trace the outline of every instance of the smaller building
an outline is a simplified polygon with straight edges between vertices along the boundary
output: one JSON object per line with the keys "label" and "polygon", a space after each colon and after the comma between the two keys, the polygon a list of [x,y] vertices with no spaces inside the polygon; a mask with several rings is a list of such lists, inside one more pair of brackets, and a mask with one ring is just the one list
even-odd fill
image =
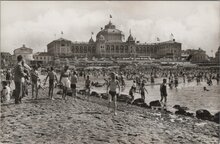
{"label": "smaller building", "polygon": [[1,61],[1,68],[9,67],[12,66],[13,62],[12,61],[12,55],[8,52],[1,52],[1,59],[0,57]]}
{"label": "smaller building", "polygon": [[189,49],[185,51],[187,54],[191,55],[191,60],[189,60],[193,63],[203,63],[211,61],[210,60],[208,56],[205,51],[200,48],[199,49],[195,50],[197,49]]}
{"label": "smaller building", "polygon": [[21,55],[26,62],[27,64],[31,64],[30,63],[33,59],[33,49],[29,48],[27,48],[24,44],[23,46],[14,50],[13,61],[16,62],[17,60],[17,56],[20,55]]}
{"label": "smaller building", "polygon": [[53,56],[50,55],[46,52],[38,52],[34,54],[33,57],[35,62],[38,63],[45,65],[50,64],[53,62]]}
{"label": "smaller building", "polygon": [[215,63],[216,61],[219,65],[220,61],[220,45],[218,49],[218,50],[215,54]]}

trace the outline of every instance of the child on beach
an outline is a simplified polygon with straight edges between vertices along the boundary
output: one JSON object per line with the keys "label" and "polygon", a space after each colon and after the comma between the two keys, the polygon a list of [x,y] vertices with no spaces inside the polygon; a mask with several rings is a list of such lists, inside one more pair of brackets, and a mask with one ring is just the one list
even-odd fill
{"label": "child on beach", "polygon": [[166,104],[167,100],[167,90],[166,83],[166,79],[163,79],[163,82],[160,86],[161,99],[160,102],[164,101],[163,100],[163,98]]}
{"label": "child on beach", "polygon": [[116,90],[118,86],[119,92],[120,94],[120,86],[118,80],[116,80],[116,74],[114,73],[111,74],[111,79],[108,84],[107,89],[107,94],[108,92],[108,88],[109,90],[109,95],[110,93],[109,98],[109,106],[108,106],[110,109],[110,105],[113,97],[114,105],[114,115],[117,115],[116,111],[117,107],[117,102],[116,104],[117,100],[117,99],[116,93],[117,94]]}
{"label": "child on beach", "polygon": [[48,75],[46,77],[44,85],[45,85],[48,78],[49,76],[49,90],[48,97],[52,100],[54,100],[53,95],[53,93],[55,85],[55,79],[58,84],[58,79],[53,67],[51,67],[49,73],[48,71]]}
{"label": "child on beach", "polygon": [[7,81],[2,81],[2,85],[3,89],[1,91],[1,103],[8,103],[10,100],[10,88],[7,83]]}

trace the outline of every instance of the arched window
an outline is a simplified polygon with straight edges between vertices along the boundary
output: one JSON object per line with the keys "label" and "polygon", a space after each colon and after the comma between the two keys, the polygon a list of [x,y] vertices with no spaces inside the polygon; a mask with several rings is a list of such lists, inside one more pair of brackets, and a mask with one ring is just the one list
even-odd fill
{"label": "arched window", "polygon": [[84,53],[87,53],[87,48],[88,47],[84,46]]}
{"label": "arched window", "polygon": [[73,45],[71,51],[72,49],[72,53],[75,53],[75,47]]}
{"label": "arched window", "polygon": [[116,49],[116,53],[119,53],[119,46],[117,44]]}
{"label": "arched window", "polygon": [[92,47],[92,52],[95,53],[96,49],[95,50],[95,46]]}
{"label": "arched window", "polygon": [[106,52],[110,52],[110,47],[111,46],[107,45]]}
{"label": "arched window", "polygon": [[91,46],[89,46],[88,51],[90,54],[91,52]]}
{"label": "arched window", "polygon": [[124,51],[124,46],[122,44],[120,48],[120,53],[123,53]]}
{"label": "arched window", "polygon": [[111,52],[114,52],[114,45],[112,45],[111,48]]}
{"label": "arched window", "polygon": [[144,48],[144,53],[146,53],[146,47],[142,47]]}
{"label": "arched window", "polygon": [[80,53],[83,53],[83,48],[84,47],[80,46]]}
{"label": "arched window", "polygon": [[79,53],[79,48],[80,47],[76,46],[76,53]]}
{"label": "arched window", "polygon": [[125,53],[128,53],[128,46],[126,46],[125,49]]}

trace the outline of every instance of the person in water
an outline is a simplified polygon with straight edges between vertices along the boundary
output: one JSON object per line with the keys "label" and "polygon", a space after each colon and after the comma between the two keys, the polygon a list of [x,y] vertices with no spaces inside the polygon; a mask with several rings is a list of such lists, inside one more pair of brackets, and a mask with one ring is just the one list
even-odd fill
{"label": "person in water", "polygon": [[163,102],[163,98],[165,103],[167,102],[167,89],[166,84],[167,80],[165,79],[163,79],[163,82],[160,86],[161,99],[160,102]]}
{"label": "person in water", "polygon": [[147,88],[146,90],[144,80],[141,84],[140,89],[141,98],[145,101],[145,90],[148,94]]}

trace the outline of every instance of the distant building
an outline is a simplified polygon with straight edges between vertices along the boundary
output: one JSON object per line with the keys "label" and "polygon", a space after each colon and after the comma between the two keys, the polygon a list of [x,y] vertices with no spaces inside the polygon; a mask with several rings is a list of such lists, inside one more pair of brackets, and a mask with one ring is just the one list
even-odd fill
{"label": "distant building", "polygon": [[52,41],[52,42],[47,45],[47,51],[49,55],[56,56],[66,56],[72,53],[71,50],[72,42],[68,40],[61,38],[60,39]]}
{"label": "distant building", "polygon": [[45,65],[48,64],[52,63],[53,59],[53,57],[46,52],[38,52],[34,54],[33,57],[35,62],[38,63]]}
{"label": "distant building", "polygon": [[146,56],[144,57],[160,58],[164,58],[181,59],[181,43],[176,42],[175,39],[169,41],[154,43],[141,43],[132,36],[131,32],[126,41],[124,41],[124,36],[123,32],[117,29],[115,25],[114,26],[111,21],[102,29],[97,33],[95,42],[91,36],[90,40],[87,42],[74,42],[62,38],[53,41],[47,45],[47,49],[49,54],[53,56],[64,57],[86,57],[90,58],[95,57],[99,58],[103,57],[122,58],[131,57],[136,58]]}
{"label": "distant building", "polygon": [[22,55],[24,60],[25,60],[27,64],[30,64],[30,61],[34,60],[33,59],[33,49],[29,48],[27,48],[24,44],[23,46],[14,50],[14,52],[13,59],[15,63],[17,59],[18,54],[19,55]]}
{"label": "distant building", "polygon": [[208,56],[205,51],[200,48],[198,49],[188,49],[184,51],[184,54],[188,54],[190,56],[191,56],[190,62],[191,61],[193,63],[200,63],[209,62],[210,60]]}
{"label": "distant building", "polygon": [[220,45],[218,49],[218,50],[215,54],[215,62],[220,63]]}
{"label": "distant building", "polygon": [[8,67],[9,66],[10,67],[13,63],[12,59],[12,55],[8,52],[1,52],[1,58],[0,56],[1,62],[1,68]]}

